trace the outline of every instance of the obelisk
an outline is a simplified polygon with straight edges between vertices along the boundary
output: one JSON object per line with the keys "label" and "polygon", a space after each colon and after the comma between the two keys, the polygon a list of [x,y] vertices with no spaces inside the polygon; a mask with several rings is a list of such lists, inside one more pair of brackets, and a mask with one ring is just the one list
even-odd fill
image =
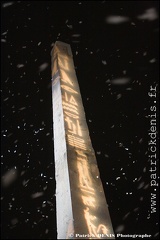
{"label": "obelisk", "polygon": [[79,87],[74,66],[72,52],[69,44],[57,41],[54,45],[51,55],[52,61],[52,92],[53,114],[53,125],[54,147],[55,172],[56,182],[56,205],[57,227],[57,239],[98,239],[114,239],[114,234],[106,200],[103,188],[101,181],[94,150],[92,146],[87,125]]}

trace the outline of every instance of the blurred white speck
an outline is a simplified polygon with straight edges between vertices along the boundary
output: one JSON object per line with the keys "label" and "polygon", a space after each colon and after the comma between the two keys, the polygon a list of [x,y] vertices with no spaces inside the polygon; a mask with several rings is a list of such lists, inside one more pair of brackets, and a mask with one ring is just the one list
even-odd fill
{"label": "blurred white speck", "polygon": [[23,110],[27,108],[26,107],[23,107],[19,108],[19,110]]}
{"label": "blurred white speck", "polygon": [[7,31],[1,34],[2,35],[6,35],[8,33],[8,29]]}
{"label": "blurred white speck", "polygon": [[41,42],[39,42],[38,45],[39,47],[41,44]]}
{"label": "blurred white speck", "polygon": [[123,218],[124,221],[130,214],[130,212],[128,212]]}
{"label": "blurred white speck", "polygon": [[24,64],[17,64],[17,68],[21,68],[24,67]]}
{"label": "blurred white speck", "polygon": [[150,185],[148,184],[146,184],[143,189],[145,189],[149,188]]}
{"label": "blurred white speck", "polygon": [[27,186],[27,183],[30,181],[28,180],[24,180],[22,183],[23,186]]}
{"label": "blurred white speck", "polygon": [[73,34],[72,37],[80,37],[82,35],[78,34]]}
{"label": "blurred white speck", "polygon": [[16,218],[15,218],[11,220],[11,224],[14,225],[18,223],[18,219]]}
{"label": "blurred white speck", "polygon": [[108,16],[106,19],[106,23],[111,24],[119,24],[130,21],[131,20],[127,17],[125,16],[115,15],[111,15],[113,16]]}
{"label": "blurred white speck", "polygon": [[158,14],[155,8],[151,8],[146,10],[144,10],[146,11],[142,14],[136,17],[140,20],[144,20],[153,21],[157,19],[158,18]]}
{"label": "blurred white speck", "polygon": [[6,39],[1,39],[1,42],[6,42]]}
{"label": "blurred white speck", "polygon": [[17,169],[15,167],[11,169],[6,172],[2,177],[2,185],[3,187],[7,187],[11,185],[17,178],[18,173],[17,175]]}
{"label": "blurred white speck", "polygon": [[159,234],[159,232],[158,232],[154,234],[154,238],[156,238]]}
{"label": "blurred white speck", "polygon": [[48,63],[44,63],[40,65],[39,68],[39,72],[41,72],[45,70],[47,68],[49,64]]}
{"label": "blurred white speck", "polygon": [[101,154],[100,150],[99,153],[97,150],[97,155],[100,155]]}
{"label": "blurred white speck", "polygon": [[152,59],[148,62],[152,63],[156,62],[156,59],[154,58]]}
{"label": "blurred white speck", "polygon": [[107,62],[104,60],[102,60],[102,64],[105,65],[107,65]]}
{"label": "blurred white speck", "polygon": [[144,185],[146,183],[142,182],[138,185],[137,189],[141,189]]}
{"label": "blurred white speck", "polygon": [[125,226],[123,225],[119,225],[115,230],[116,233],[121,233],[125,228]]}
{"label": "blurred white speck", "polygon": [[71,29],[74,27],[71,25],[67,25],[68,28]]}
{"label": "blurred white speck", "polygon": [[42,192],[37,192],[33,194],[32,193],[31,198],[35,199],[33,198],[37,198],[43,196],[45,194]]}
{"label": "blurred white speck", "polygon": [[14,2],[6,2],[8,3],[3,3],[2,6],[3,8],[8,7],[14,4]]}
{"label": "blurred white speck", "polygon": [[112,79],[111,82],[111,84],[117,85],[121,85],[126,84],[130,82],[130,78],[115,78],[117,79]]}
{"label": "blurred white speck", "polygon": [[135,212],[137,212],[139,208],[139,207],[138,207],[133,210]]}
{"label": "blurred white speck", "polygon": [[122,94],[118,94],[116,99],[118,100],[119,99],[122,97]]}
{"label": "blurred white speck", "polygon": [[146,172],[146,167],[144,167],[143,172]]}

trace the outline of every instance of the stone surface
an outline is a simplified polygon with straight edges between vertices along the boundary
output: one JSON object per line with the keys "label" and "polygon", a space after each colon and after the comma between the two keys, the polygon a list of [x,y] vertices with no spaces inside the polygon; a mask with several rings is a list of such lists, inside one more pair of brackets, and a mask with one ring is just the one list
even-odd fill
{"label": "stone surface", "polygon": [[51,53],[52,61],[52,89],[53,111],[54,146],[55,158],[56,184],[56,195],[57,227],[58,239],[76,238],[83,239],[98,239],[96,238],[111,239],[115,238],[108,209],[102,185],[94,151],[91,142],[87,125],[79,87],[74,67],[71,49],[68,44],[60,42],[56,42]]}

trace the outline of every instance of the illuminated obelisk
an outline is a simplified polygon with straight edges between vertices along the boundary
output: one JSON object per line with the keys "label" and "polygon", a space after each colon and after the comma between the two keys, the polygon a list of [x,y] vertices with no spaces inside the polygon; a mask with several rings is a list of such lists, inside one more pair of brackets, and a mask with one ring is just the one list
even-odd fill
{"label": "illuminated obelisk", "polygon": [[57,239],[98,239],[113,239],[114,235],[107,205],[102,185],[94,151],[91,143],[80,92],[74,66],[70,45],[58,41],[55,44],[51,53],[52,61],[52,90],[53,112],[54,145],[55,163],[56,189],[56,203],[57,225]]}

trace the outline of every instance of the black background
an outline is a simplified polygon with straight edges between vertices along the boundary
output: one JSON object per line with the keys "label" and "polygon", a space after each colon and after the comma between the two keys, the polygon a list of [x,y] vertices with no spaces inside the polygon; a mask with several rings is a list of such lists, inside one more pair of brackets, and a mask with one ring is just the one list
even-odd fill
{"label": "black background", "polygon": [[[72,49],[76,72],[80,87],[92,143],[95,151],[103,185],[109,207],[112,222],[115,233],[132,234],[152,234],[152,238],[158,238],[158,215],[150,216],[150,164],[148,158],[148,134],[149,124],[148,115],[150,104],[148,93],[150,85],[155,85],[158,80],[158,17],[145,19],[138,17],[144,15],[145,11],[152,8],[158,16],[158,1],[34,1],[14,1],[12,2],[3,2],[1,9],[1,63],[2,80],[1,85],[2,104],[1,119],[1,170],[2,178],[6,176],[7,171],[15,171],[16,179],[10,183],[8,187],[2,186],[1,195],[1,201],[2,239],[56,239],[56,231],[55,187],[53,138],[52,127],[51,71],[51,58],[50,53],[54,42],[58,40],[70,44]],[[125,16],[127,20],[116,24],[107,22],[106,17],[115,15]],[[122,84],[115,84],[113,80],[119,78]],[[37,191],[42,196],[32,197]],[[123,83],[124,78],[128,81]]]}

